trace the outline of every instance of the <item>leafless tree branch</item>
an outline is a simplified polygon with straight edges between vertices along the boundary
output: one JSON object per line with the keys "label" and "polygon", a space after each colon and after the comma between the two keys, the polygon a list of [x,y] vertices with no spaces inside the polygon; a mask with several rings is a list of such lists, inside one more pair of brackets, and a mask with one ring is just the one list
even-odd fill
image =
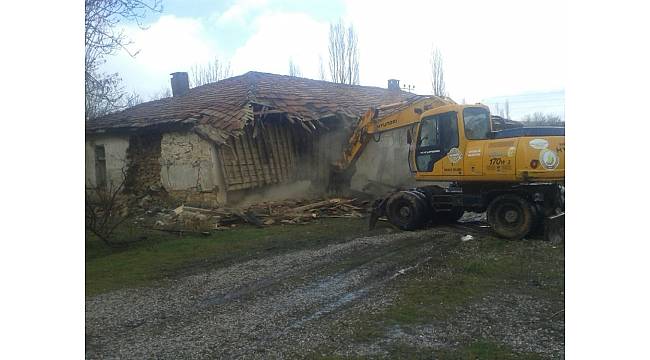
{"label": "leafless tree branch", "polygon": [[294,63],[292,59],[289,59],[289,76],[300,77],[302,77],[302,74],[300,68]]}
{"label": "leafless tree branch", "polygon": [[444,78],[443,61],[441,53],[438,48],[432,48],[430,59],[431,71],[431,83],[432,87],[433,95],[440,96],[447,96]]}
{"label": "leafless tree branch", "polygon": [[527,126],[559,126],[564,127],[565,123],[559,115],[550,113],[549,114],[545,114],[541,112],[535,112],[535,113],[527,115],[523,117],[522,122]]}
{"label": "leafless tree branch", "polygon": [[130,106],[138,100],[131,95],[127,94],[121,84],[121,79],[118,74],[103,74],[99,69],[104,62],[106,56],[115,54],[120,51],[124,51],[131,56],[136,56],[139,51],[130,49],[132,43],[118,26],[123,21],[134,21],[141,29],[145,29],[142,22],[148,13],[162,11],[162,5],[161,0],[85,0],[85,66],[86,120]]}
{"label": "leafless tree branch", "polygon": [[172,96],[172,93],[169,87],[163,87],[149,98],[150,101],[164,99],[164,98],[168,98]]}
{"label": "leafless tree branch", "polygon": [[323,59],[322,55],[319,55],[319,80],[326,80],[325,70],[324,66]]}
{"label": "leafless tree branch", "polygon": [[214,60],[202,65],[196,64],[190,69],[190,84],[191,88],[219,81],[232,76],[232,72],[230,67],[230,63],[225,63],[215,57]]}
{"label": "leafless tree branch", "polygon": [[86,219],[86,229],[90,232],[95,235],[109,247],[116,247],[117,243],[113,240],[115,229],[129,219],[128,210],[125,204],[120,202],[120,196],[124,187],[126,179],[126,171],[122,168],[122,180],[117,184],[110,182],[105,187],[97,186],[86,189],[85,197]]}
{"label": "leafless tree branch", "polygon": [[328,52],[329,50],[329,68],[332,81],[337,83],[350,84],[359,84],[359,59],[358,38],[353,26],[346,27],[340,19],[336,24],[330,24]]}

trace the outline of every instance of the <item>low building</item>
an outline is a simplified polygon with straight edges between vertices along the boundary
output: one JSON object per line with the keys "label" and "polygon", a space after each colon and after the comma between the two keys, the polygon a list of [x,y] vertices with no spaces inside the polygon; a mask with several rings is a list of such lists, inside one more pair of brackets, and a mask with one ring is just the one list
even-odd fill
{"label": "low building", "polygon": [[214,206],[237,200],[253,191],[302,180],[325,186],[329,180],[330,164],[339,157],[350,129],[361,115],[371,107],[418,99],[422,96],[399,90],[399,84],[391,89],[343,84],[257,72],[249,73],[190,89],[186,73],[172,73],[172,97],[148,102],[86,122],[86,186],[113,188],[123,183],[125,191],[136,193],[161,192],[180,201]]}

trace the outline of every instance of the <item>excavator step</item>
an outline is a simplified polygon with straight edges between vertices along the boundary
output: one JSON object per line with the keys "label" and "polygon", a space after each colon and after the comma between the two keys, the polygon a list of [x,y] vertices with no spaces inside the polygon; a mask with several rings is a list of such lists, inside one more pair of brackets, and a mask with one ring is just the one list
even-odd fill
{"label": "excavator step", "polygon": [[459,200],[459,196],[456,194],[436,194],[431,196],[431,204],[435,211],[440,212],[449,212],[461,205],[463,203]]}

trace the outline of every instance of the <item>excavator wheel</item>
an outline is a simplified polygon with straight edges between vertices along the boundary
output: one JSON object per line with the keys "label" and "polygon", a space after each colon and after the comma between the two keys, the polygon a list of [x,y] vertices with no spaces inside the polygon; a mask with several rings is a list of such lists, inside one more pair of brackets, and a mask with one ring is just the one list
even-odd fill
{"label": "excavator wheel", "polygon": [[390,222],[403,230],[414,230],[421,227],[427,221],[426,214],[426,204],[420,199],[413,194],[406,192],[397,192],[388,199],[386,206],[386,214]]}
{"label": "excavator wheel", "polygon": [[492,228],[499,236],[510,239],[520,239],[529,234],[536,221],[535,217],[536,213],[529,201],[520,196],[512,194],[507,194],[496,197],[489,205],[487,211],[487,218]]}

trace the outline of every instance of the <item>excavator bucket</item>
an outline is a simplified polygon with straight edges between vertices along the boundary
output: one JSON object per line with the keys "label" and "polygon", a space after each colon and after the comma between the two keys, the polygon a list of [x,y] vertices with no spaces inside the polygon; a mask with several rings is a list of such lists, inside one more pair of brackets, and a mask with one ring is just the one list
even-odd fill
{"label": "excavator bucket", "polygon": [[369,221],[369,230],[373,230],[379,218],[385,214],[385,206],[388,197],[384,197],[384,198],[376,200],[375,201],[372,207],[372,208]]}
{"label": "excavator bucket", "polygon": [[565,238],[565,213],[563,213],[551,216],[545,219],[544,230],[545,240],[557,243],[564,242]]}

